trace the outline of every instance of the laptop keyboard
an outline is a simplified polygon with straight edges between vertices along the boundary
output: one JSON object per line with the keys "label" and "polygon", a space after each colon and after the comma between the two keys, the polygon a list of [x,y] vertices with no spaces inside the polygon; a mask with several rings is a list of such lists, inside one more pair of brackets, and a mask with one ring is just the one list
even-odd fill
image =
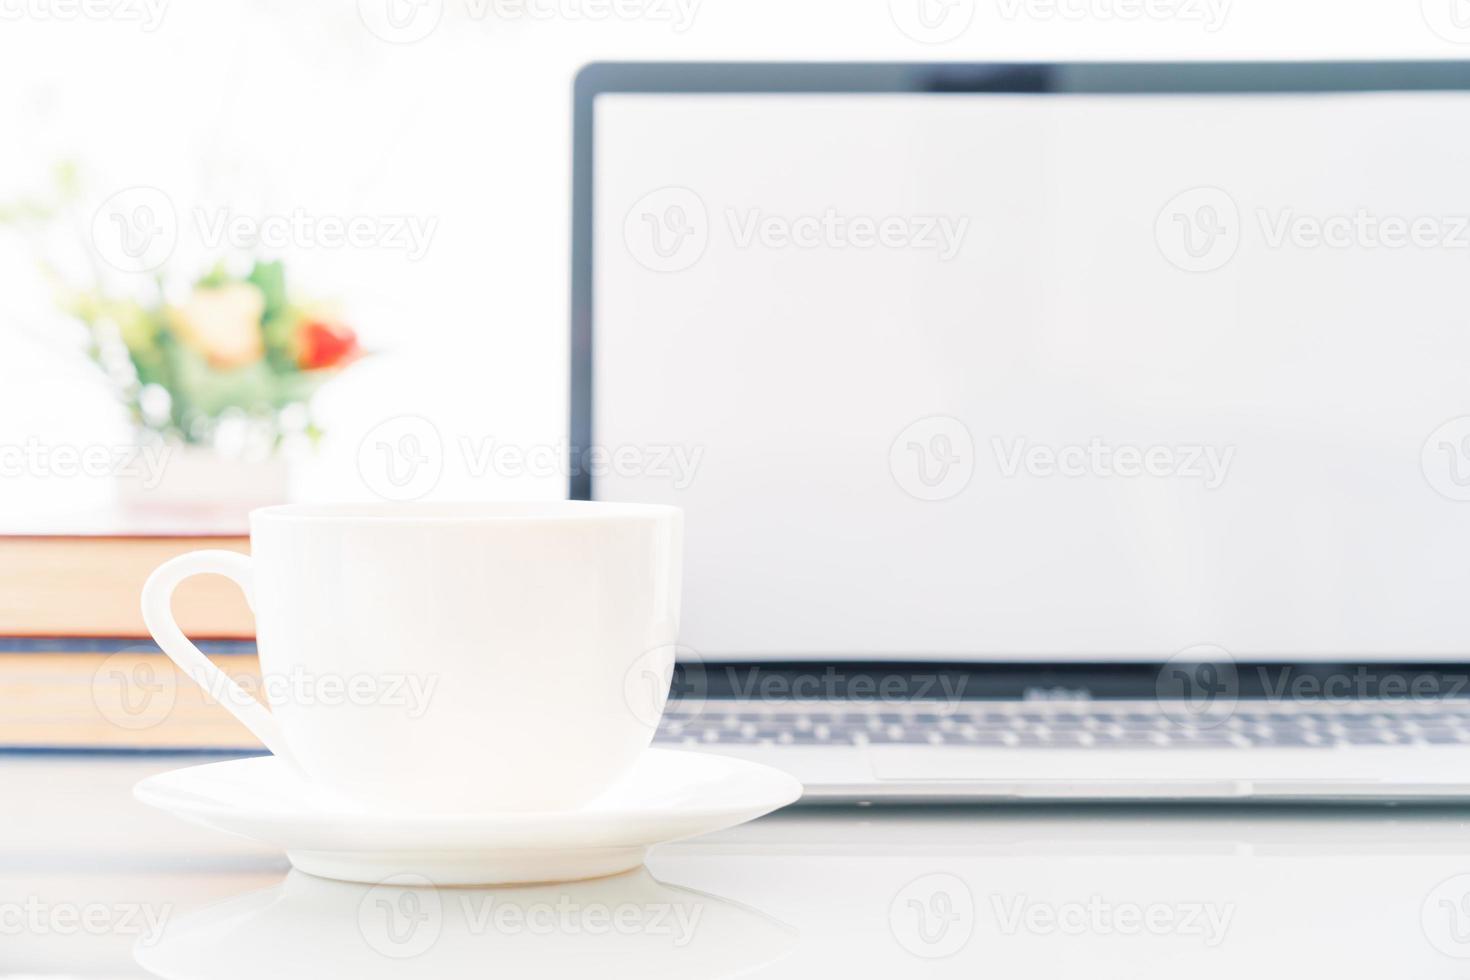
{"label": "laptop keyboard", "polygon": [[984,706],[945,707],[932,711],[808,711],[798,707],[729,710],[713,702],[698,712],[671,710],[665,714],[655,740],[664,745],[765,745],[844,746],[889,744],[1021,748],[1191,749],[1212,748],[1329,748],[1395,745],[1470,745],[1470,703],[1411,706],[1401,710],[1381,705],[1312,708],[1295,705],[1258,706],[1242,704],[1226,717],[1189,718],[1184,711],[1112,710],[1104,703],[1066,710],[1002,710]]}

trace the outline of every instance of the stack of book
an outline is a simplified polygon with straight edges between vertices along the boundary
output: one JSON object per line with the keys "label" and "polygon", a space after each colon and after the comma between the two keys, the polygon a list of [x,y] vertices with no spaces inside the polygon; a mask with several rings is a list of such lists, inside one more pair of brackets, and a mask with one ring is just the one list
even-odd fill
{"label": "stack of book", "polygon": [[[47,752],[90,751],[167,751],[234,752],[260,750],[259,742],[216,701],[183,676],[150,639],[141,615],[139,595],[149,573],[168,558],[204,547],[249,552],[245,529],[173,517],[166,526],[103,516],[60,531],[42,526],[0,532],[0,706],[0,750]],[[180,585],[173,602],[179,624],[201,649],[233,676],[257,678],[253,620],[240,589],[220,576],[199,576]]]}

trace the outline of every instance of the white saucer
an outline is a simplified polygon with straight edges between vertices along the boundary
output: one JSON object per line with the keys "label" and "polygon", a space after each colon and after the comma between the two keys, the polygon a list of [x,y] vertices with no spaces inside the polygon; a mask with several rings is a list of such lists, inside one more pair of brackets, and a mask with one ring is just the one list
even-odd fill
{"label": "white saucer", "polygon": [[735,826],[794,802],[802,793],[800,782],[782,771],[743,760],[702,753],[650,749],[622,781],[582,808],[562,811],[437,816],[375,812],[308,782],[288,765],[271,756],[188,767],[143,779],[133,790],[138,799],[190,821],[280,846],[297,869],[323,877],[371,884],[403,874],[419,875],[438,885],[482,885],[576,880],[613,874],[640,866],[649,846]]}

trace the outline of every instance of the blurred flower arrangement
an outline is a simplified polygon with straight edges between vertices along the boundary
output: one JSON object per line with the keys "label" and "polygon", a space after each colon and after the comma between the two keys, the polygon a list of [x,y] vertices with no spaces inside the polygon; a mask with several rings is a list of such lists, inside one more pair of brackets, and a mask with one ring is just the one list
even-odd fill
{"label": "blurred flower arrangement", "polygon": [[[313,438],[319,433],[304,411],[319,385],[362,354],[355,332],[325,309],[294,301],[288,294],[283,263],[255,261],[245,276],[230,275],[221,265],[195,282],[187,294],[175,302],[148,302],[110,297],[97,290],[73,292],[66,307],[89,329],[91,356],[113,377],[136,424],[145,430],[189,444],[213,445],[221,424],[239,420],[254,430],[251,444],[265,438],[274,449],[293,428],[287,421],[293,411],[305,420],[301,431]],[[125,356],[127,369],[119,373],[119,353]]]}
{"label": "blurred flower arrangement", "polygon": [[[41,247],[36,250],[62,310],[86,328],[86,352],[105,373],[131,417],[139,437],[208,448],[229,455],[262,458],[276,453],[286,440],[299,435],[314,442],[321,433],[311,418],[309,402],[319,386],[364,354],[355,333],[331,307],[290,294],[282,262],[255,259],[233,272],[223,262],[191,282],[170,269],[159,269],[148,282],[135,275],[123,287],[101,267],[84,234],[77,235],[90,276],[65,275]],[[54,200],[0,206],[0,223],[48,237],[60,228],[81,228],[70,208],[79,197],[74,169],[58,167]]]}

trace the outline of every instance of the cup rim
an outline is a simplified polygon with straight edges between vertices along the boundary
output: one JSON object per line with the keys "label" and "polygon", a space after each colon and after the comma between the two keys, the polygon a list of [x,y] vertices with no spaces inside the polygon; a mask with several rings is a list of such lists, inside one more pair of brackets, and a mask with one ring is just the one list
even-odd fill
{"label": "cup rim", "polygon": [[273,505],[252,510],[249,515],[251,522],[279,522],[325,524],[414,525],[525,523],[530,522],[586,522],[616,520],[641,520],[665,518],[682,514],[682,510],[674,505],[576,500],[553,500],[549,501],[459,502],[298,503]]}

